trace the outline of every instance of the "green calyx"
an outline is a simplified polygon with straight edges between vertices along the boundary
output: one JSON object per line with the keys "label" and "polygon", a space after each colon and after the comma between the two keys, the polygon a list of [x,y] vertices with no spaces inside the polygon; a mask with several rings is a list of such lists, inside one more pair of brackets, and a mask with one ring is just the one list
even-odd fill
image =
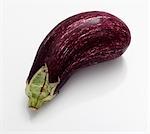
{"label": "green calyx", "polygon": [[48,73],[48,69],[46,65],[46,64],[40,68],[34,75],[30,81],[30,83],[27,83],[26,88],[26,94],[29,98],[29,107],[33,109],[37,109],[41,107],[43,103],[44,103],[53,99],[56,95],[54,92],[56,88],[59,83],[59,81],[55,83],[49,83],[48,76],[49,78]]}

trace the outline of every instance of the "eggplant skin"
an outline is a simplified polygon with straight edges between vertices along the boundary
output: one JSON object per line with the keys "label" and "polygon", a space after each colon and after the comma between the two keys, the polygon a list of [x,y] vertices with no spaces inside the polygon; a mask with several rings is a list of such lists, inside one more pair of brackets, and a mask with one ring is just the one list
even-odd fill
{"label": "eggplant skin", "polygon": [[61,22],[53,29],[49,33],[43,41],[40,46],[37,53],[31,69],[29,75],[27,79],[27,83],[30,83],[30,81],[34,75],[40,68],[46,64],[48,69],[49,79],[49,83],[53,83],[58,82],[59,77],[60,82],[56,88],[55,93],[59,91],[59,90],[75,70],[77,70],[80,68],[106,61],[114,59],[122,55],[126,50],[130,43],[131,39],[130,31],[124,22],[115,16],[109,13],[98,11],[91,11],[89,12],[85,12],[72,16]]}

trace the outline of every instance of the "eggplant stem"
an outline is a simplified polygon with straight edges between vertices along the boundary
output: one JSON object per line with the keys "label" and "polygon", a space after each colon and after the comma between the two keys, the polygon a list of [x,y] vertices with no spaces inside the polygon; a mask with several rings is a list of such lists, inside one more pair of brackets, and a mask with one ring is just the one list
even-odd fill
{"label": "eggplant stem", "polygon": [[53,99],[56,95],[55,90],[60,81],[59,77],[58,80],[58,82],[53,83],[49,83],[48,77],[49,79],[48,68],[46,64],[40,68],[33,76],[29,83],[27,81],[26,90],[25,88],[26,92],[26,96],[27,95],[29,99],[28,104],[30,108],[35,110],[39,109],[42,105],[44,103]]}

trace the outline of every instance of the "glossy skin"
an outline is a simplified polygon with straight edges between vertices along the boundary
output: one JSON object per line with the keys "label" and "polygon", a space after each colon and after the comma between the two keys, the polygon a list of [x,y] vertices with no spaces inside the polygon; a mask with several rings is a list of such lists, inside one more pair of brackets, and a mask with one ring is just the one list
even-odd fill
{"label": "glossy skin", "polygon": [[60,88],[64,84],[74,71],[82,67],[86,67],[87,66],[116,58],[122,55],[129,45],[131,39],[130,32],[127,26],[121,20],[114,16],[108,13],[96,11],[91,12],[87,12],[75,15],[63,21],[56,26],[46,37],[42,43],[38,51],[32,67],[29,75],[27,81],[29,83],[31,79],[36,72],[40,68],[45,64],[46,64],[48,68],[49,78],[49,82],[52,83],[57,82],[60,77],[60,82],[55,91],[56,93]]}

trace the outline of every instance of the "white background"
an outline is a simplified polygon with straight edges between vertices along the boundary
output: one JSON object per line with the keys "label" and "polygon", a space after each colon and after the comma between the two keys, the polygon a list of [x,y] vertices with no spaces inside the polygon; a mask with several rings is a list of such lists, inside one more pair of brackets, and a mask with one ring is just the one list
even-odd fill
{"label": "white background", "polygon": [[[147,34],[148,22],[147,3],[143,0],[123,0],[125,1],[117,0],[61,0],[51,1],[53,0],[5,0],[3,3],[3,33],[2,60],[2,85],[1,100],[2,105],[1,126],[3,133],[22,133],[26,131],[31,132],[66,132],[71,133],[80,132],[114,133],[122,134],[138,133],[142,134],[146,131],[147,123],[146,125],[147,118],[148,80],[147,76],[148,70],[148,50],[148,38]],[[103,63],[86,68],[79,71],[71,77],[67,83],[63,87],[59,95],[55,99],[44,106],[36,112],[30,111],[27,106],[27,98],[24,92],[25,86],[25,82],[34,59],[37,49],[44,38],[49,31],[62,20],[72,15],[85,11],[89,11],[92,10],[107,11],[121,18],[128,26],[131,31],[132,40],[128,49],[121,58],[113,61]]]}

